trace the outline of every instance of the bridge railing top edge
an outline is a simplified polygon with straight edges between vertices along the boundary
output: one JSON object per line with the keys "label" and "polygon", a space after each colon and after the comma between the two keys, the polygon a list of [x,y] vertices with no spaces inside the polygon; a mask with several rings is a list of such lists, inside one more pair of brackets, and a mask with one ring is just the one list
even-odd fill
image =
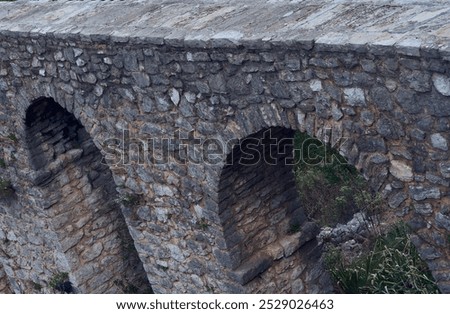
{"label": "bridge railing top edge", "polygon": [[422,38],[411,35],[381,34],[361,34],[357,33],[344,35],[335,33],[313,36],[295,36],[283,38],[248,38],[244,37],[237,39],[232,37],[212,38],[205,37],[175,36],[171,34],[159,34],[143,36],[138,34],[126,36],[121,36],[117,34],[84,33],[64,32],[48,32],[4,30],[0,29],[0,38],[7,39],[29,38],[34,39],[44,38],[57,40],[63,42],[78,43],[82,45],[88,43],[93,44],[120,45],[140,47],[154,47],[163,46],[180,49],[224,49],[228,50],[239,49],[245,49],[261,51],[270,51],[274,49],[293,50],[312,50],[322,52],[345,52],[370,53],[374,55],[391,55],[395,54],[414,57],[421,57],[439,59],[450,61],[450,39],[437,41],[429,38]]}

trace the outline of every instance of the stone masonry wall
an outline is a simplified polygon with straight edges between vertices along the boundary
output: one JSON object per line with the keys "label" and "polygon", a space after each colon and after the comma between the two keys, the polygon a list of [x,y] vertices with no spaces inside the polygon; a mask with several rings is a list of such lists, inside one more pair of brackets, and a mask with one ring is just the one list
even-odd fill
{"label": "stone masonry wall", "polygon": [[[243,272],[236,272],[226,239],[227,222],[220,217],[220,179],[229,149],[224,145],[219,163],[201,161],[203,149],[196,139],[216,138],[223,143],[244,138],[271,126],[302,131],[338,146],[342,154],[365,175],[373,188],[383,194],[395,214],[407,221],[414,231],[414,242],[428,264],[442,292],[450,292],[450,257],[448,252],[450,225],[449,200],[450,170],[448,145],[450,125],[450,62],[432,49],[408,49],[385,46],[341,46],[312,43],[249,41],[237,44],[227,41],[205,42],[116,37],[2,32],[0,36],[0,115],[3,155],[14,155],[0,171],[2,177],[11,181],[18,207],[2,205],[1,229],[6,235],[12,228],[6,221],[13,219],[15,240],[26,244],[30,251],[11,252],[10,244],[3,242],[0,247],[10,255],[0,257],[8,277],[21,282],[31,281],[37,272],[48,279],[51,272],[36,270],[38,264],[56,270],[54,254],[65,257],[58,237],[54,237],[51,226],[46,231],[52,240],[37,246],[30,241],[43,241],[39,233],[31,240],[27,238],[28,230],[50,224],[37,200],[41,197],[33,182],[36,174],[28,158],[24,120],[26,111],[33,101],[42,97],[51,98],[73,115],[84,127],[108,161],[116,185],[122,197],[133,195],[137,201],[123,209],[125,220],[154,292],[212,292],[273,291],[273,285],[267,285],[274,271],[279,277],[277,285],[292,284],[291,276],[302,279],[283,291],[326,291],[325,279],[317,279],[319,272],[315,271],[301,278],[296,275],[304,266],[304,256],[293,252],[294,259],[288,261],[282,258],[269,267],[258,268],[262,261],[256,260]],[[121,145],[139,141],[146,150],[138,155],[131,153],[126,161],[118,152]],[[27,266],[19,261],[37,247],[36,261]],[[261,272],[256,279],[245,286],[240,279]],[[272,183],[275,188],[285,182],[277,180]],[[131,138],[123,140],[123,128]],[[159,157],[169,155],[165,163]]]}
{"label": "stone masonry wall", "polygon": [[43,189],[43,193],[46,197],[43,207],[50,217],[53,228],[57,234],[64,253],[70,265],[70,273],[78,291],[96,293],[118,293],[131,287],[141,292],[151,289],[129,234],[119,206],[114,183],[109,169],[101,163],[102,157],[87,133],[71,114],[50,100],[42,99],[35,103],[28,109],[26,118],[27,136],[31,162],[38,174],[34,182]]}

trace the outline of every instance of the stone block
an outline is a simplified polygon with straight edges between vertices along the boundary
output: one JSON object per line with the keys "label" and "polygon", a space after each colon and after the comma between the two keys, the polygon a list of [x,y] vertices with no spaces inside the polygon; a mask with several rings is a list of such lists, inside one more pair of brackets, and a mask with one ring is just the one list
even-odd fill
{"label": "stone block", "polygon": [[364,90],[363,90],[359,88],[345,88],[344,91],[344,101],[351,106],[364,107],[366,106],[366,101],[365,97]]}
{"label": "stone block", "polygon": [[412,198],[417,201],[419,201],[427,199],[438,199],[441,197],[441,193],[439,189],[440,188],[432,188],[428,187],[428,188],[421,186],[410,186],[409,189],[409,193]]}
{"label": "stone block", "polygon": [[401,181],[406,182],[410,182],[413,180],[414,176],[411,167],[405,163],[401,161],[395,160],[391,160],[391,165],[389,169],[390,172],[393,176]]}
{"label": "stone block", "polygon": [[233,277],[242,285],[244,285],[253,279],[257,276],[265,271],[272,265],[273,261],[272,257],[268,255],[263,253],[258,253],[260,254],[255,254],[252,258],[240,265],[238,269],[234,270]]}
{"label": "stone block", "polygon": [[438,92],[444,96],[450,96],[450,79],[447,75],[443,75],[438,73],[434,73],[432,76],[432,81],[434,86]]}
{"label": "stone block", "polygon": [[437,213],[436,216],[436,223],[438,227],[446,229],[449,233],[450,231],[450,217],[441,213]]}

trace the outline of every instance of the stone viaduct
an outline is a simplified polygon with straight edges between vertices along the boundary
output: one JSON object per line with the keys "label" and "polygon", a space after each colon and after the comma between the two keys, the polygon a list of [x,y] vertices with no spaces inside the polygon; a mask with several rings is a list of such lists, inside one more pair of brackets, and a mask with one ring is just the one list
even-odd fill
{"label": "stone viaduct", "polygon": [[[298,129],[335,146],[367,179],[373,188],[386,198],[393,214],[401,217],[412,227],[414,243],[430,268],[442,292],[450,293],[450,164],[449,155],[450,125],[450,7],[447,1],[311,1],[252,0],[248,1],[177,0],[123,1],[23,1],[0,3],[0,292],[24,293],[51,292],[50,284],[57,274],[67,273],[75,290],[81,293],[147,292],[151,286],[155,293],[330,292],[329,279],[321,267],[316,239],[317,227],[306,220],[296,191],[290,156],[292,146],[282,140],[290,137]],[[267,156],[267,140],[279,143],[271,161],[249,160],[248,156]],[[235,149],[246,140],[252,152]],[[288,232],[293,223],[301,226],[296,233]]]}

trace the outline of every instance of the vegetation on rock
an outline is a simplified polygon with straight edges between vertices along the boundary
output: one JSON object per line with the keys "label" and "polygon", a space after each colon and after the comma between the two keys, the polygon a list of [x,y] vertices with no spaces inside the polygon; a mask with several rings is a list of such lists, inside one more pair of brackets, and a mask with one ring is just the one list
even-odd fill
{"label": "vegetation on rock", "polygon": [[394,225],[387,233],[377,237],[368,251],[359,258],[349,263],[338,248],[331,248],[326,254],[326,266],[335,281],[339,291],[346,293],[395,293],[427,293],[440,293],[429,270],[425,262],[421,260],[419,255],[410,239],[409,231],[406,225],[400,223]]}

